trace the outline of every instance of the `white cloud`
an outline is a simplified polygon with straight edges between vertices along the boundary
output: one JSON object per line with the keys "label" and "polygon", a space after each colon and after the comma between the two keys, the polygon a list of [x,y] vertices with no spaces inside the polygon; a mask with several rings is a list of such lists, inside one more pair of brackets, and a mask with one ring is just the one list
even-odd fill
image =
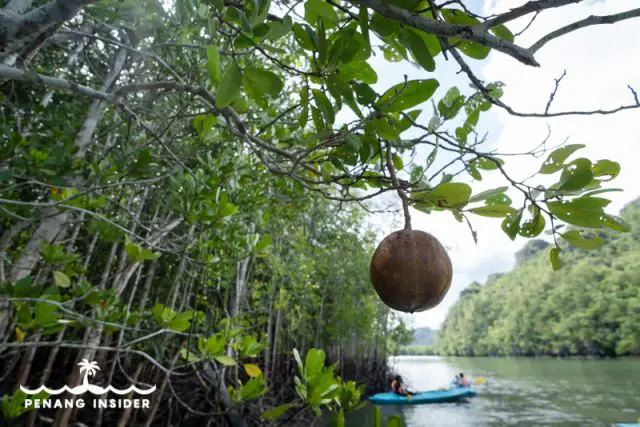
{"label": "white cloud", "polygon": [[[543,112],[556,78],[566,69],[567,74],[562,83],[550,111],[609,109],[634,102],[628,84],[640,91],[640,57],[639,53],[640,27],[637,19],[614,24],[585,28],[546,45],[536,54],[542,68],[527,67],[502,54],[493,51],[487,61],[473,61],[474,70],[486,81],[500,80],[506,83],[504,101],[520,112]],[[484,126],[494,147],[501,152],[526,152],[540,143],[547,134],[547,124],[551,129],[550,145],[559,144],[567,138],[573,143],[582,143],[588,146],[579,154],[593,159],[606,158],[622,163],[622,173],[610,186],[625,189],[624,193],[609,193],[613,201],[609,211],[615,213],[627,202],[638,196],[637,184],[640,180],[640,168],[636,163],[640,157],[640,136],[638,111],[632,110],[609,116],[573,116],[550,119],[517,118],[494,108],[479,124]],[[484,281],[489,273],[511,270],[514,263],[514,254],[527,240],[519,238],[513,243],[501,232],[499,219],[474,218],[473,225],[478,232],[479,244],[475,245],[467,227],[447,214],[426,215],[413,210],[414,228],[430,232],[439,238],[444,245],[451,248],[450,253],[454,267],[454,280],[449,293],[438,307],[412,316],[414,325],[437,327],[462,290],[473,280]],[[527,47],[544,34],[583,17],[615,13],[637,7],[637,0],[617,0],[564,7],[542,13],[519,42]],[[381,89],[389,87],[408,72],[411,78],[426,78],[424,74],[408,68],[406,64],[383,65],[381,60],[378,69]],[[516,178],[524,178],[539,168],[542,159],[522,158],[507,158],[506,170]],[[451,70],[458,71],[452,64],[439,64],[438,77],[444,90],[455,82],[460,88],[467,85],[460,76],[451,77]],[[520,5],[524,1],[502,0],[495,2],[486,0],[485,14],[498,13]],[[506,184],[497,172],[493,172],[475,187],[474,191]],[[509,27],[518,31],[529,22],[524,19]],[[491,8],[494,2],[500,9]]]}

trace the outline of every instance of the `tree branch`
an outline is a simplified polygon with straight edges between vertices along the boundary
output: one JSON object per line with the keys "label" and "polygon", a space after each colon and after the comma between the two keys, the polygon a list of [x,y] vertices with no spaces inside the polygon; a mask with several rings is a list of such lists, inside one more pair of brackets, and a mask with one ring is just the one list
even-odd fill
{"label": "tree branch", "polygon": [[474,85],[488,101],[504,109],[512,115],[522,117],[554,117],[574,115],[604,115],[613,114],[621,111],[640,108],[640,104],[635,103],[607,110],[600,109],[596,110],[587,110],[569,111],[554,113],[526,113],[517,111],[500,100],[495,98],[491,95],[489,90],[473,72],[469,66],[455,49],[451,49],[452,54],[462,69],[468,76]]}
{"label": "tree branch", "polygon": [[624,20],[640,17],[640,8],[611,15],[597,16],[593,15],[589,17],[560,28],[544,36],[530,47],[529,51],[534,54],[547,43],[557,38],[579,29],[594,25],[611,24]]}
{"label": "tree branch", "polygon": [[492,18],[479,25],[485,31],[492,27],[508,22],[535,12],[540,12],[544,10],[565,6],[571,4],[579,3],[584,0],[532,0],[521,6],[510,10],[510,11]]}
{"label": "tree branch", "polygon": [[[539,65],[531,53],[526,49],[492,35],[486,31],[487,27],[485,23],[474,26],[460,25],[432,20],[420,15],[415,14],[407,10],[385,3],[384,0],[349,0],[351,3],[370,8],[386,17],[403,22],[410,26],[415,28],[437,36],[450,37],[473,41],[484,45],[506,54],[525,64],[538,67]],[[574,2],[577,0],[570,0]]]}
{"label": "tree branch", "polygon": [[22,50],[27,46],[33,46],[35,40],[39,46],[44,40],[39,40],[44,36],[45,40],[63,23],[73,17],[85,6],[96,0],[52,0],[42,6],[23,15],[19,16],[9,11],[0,10],[0,29],[0,57],[10,56],[19,52],[27,57],[29,53]]}

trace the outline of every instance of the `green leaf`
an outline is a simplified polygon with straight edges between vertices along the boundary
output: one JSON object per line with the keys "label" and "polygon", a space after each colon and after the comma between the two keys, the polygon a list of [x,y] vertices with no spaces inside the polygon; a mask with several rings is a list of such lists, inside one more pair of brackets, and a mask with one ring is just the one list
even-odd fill
{"label": "green leaf", "polygon": [[188,362],[196,362],[200,360],[200,357],[199,357],[185,348],[184,348],[180,350],[180,354],[182,358],[186,360]]}
{"label": "green leaf", "polygon": [[378,79],[377,73],[375,71],[365,60],[358,60],[357,61],[353,61],[341,67],[339,75],[340,80],[345,81],[358,80],[367,84],[375,84]]}
{"label": "green leaf", "polygon": [[573,225],[589,228],[600,228],[601,224],[601,218],[604,214],[603,210],[610,202],[610,200],[594,197],[582,197],[567,201],[546,202],[550,212],[561,220]]}
{"label": "green leaf", "polygon": [[367,84],[363,83],[356,83],[354,88],[356,95],[357,102],[362,105],[367,105],[371,103],[375,100],[377,96],[375,91]]}
{"label": "green leaf", "polygon": [[455,182],[446,182],[439,185],[429,192],[423,199],[424,202],[433,204],[439,207],[445,208],[448,207],[460,207],[465,205],[469,200],[472,190],[467,184]]}
{"label": "green leaf", "polygon": [[301,129],[305,127],[308,120],[308,113],[309,115],[308,106],[308,87],[304,86],[300,92],[300,103],[302,107],[302,111],[298,120],[298,124]]}
{"label": "green leaf", "polygon": [[225,9],[224,20],[227,22],[233,23],[240,24],[242,30],[247,34],[252,35],[252,27],[245,13],[241,10],[236,7],[232,6]]}
{"label": "green leaf", "polygon": [[208,115],[197,115],[193,121],[193,125],[196,131],[200,137],[203,137],[209,133],[213,128],[217,122],[217,116],[211,114]]}
{"label": "green leaf", "polygon": [[539,209],[535,205],[530,205],[529,209],[532,214],[532,218],[528,220],[521,224],[519,230],[519,234],[524,237],[531,238],[535,237],[542,233],[546,225],[546,222]]}
{"label": "green leaf", "polygon": [[317,46],[318,50],[318,54],[317,59],[320,65],[326,64],[327,56],[327,45],[326,30],[322,20],[318,20],[318,24],[317,26],[318,30],[317,34],[318,38]]}
{"label": "green leaf", "polygon": [[322,20],[326,28],[333,28],[338,21],[338,16],[333,7],[328,3],[323,0],[307,0],[304,7],[305,9],[305,21],[312,23],[317,23],[319,18]]}
{"label": "green leaf", "polygon": [[215,6],[218,11],[219,12],[223,12],[224,8],[224,1],[222,0],[212,0],[212,4]]}
{"label": "green leaf", "polygon": [[[452,37],[448,41],[467,56],[474,59],[485,59],[491,50],[490,48],[479,43]],[[481,23],[476,18],[459,9],[441,9],[440,11],[445,21],[454,24],[469,26],[473,26]]]}
{"label": "green leaf", "polygon": [[486,46],[479,43],[468,41],[464,41],[460,39],[451,38],[452,44],[456,44],[458,49],[464,54],[469,57],[474,59],[481,60],[485,59],[488,55],[490,51],[490,48]]}
{"label": "green leaf", "polygon": [[312,119],[315,127],[317,131],[319,131],[325,128],[325,126],[321,111],[317,108],[313,106],[311,107],[312,113]]}
{"label": "green leaf", "polygon": [[392,415],[388,420],[386,424],[386,427],[403,427],[403,423],[402,418],[398,415]]}
{"label": "green leaf", "polygon": [[585,158],[581,158],[573,161],[564,168],[560,178],[558,190],[565,191],[576,191],[582,189],[593,180],[593,174],[591,168],[591,161]]}
{"label": "green leaf", "polygon": [[350,134],[346,134],[345,137],[345,148],[350,152],[359,152],[362,145],[362,144],[361,140],[356,136],[358,135]]}
{"label": "green leaf", "polygon": [[434,59],[429,50],[423,38],[411,29],[406,29],[406,32],[405,32],[409,47],[413,56],[418,64],[427,71],[434,72],[436,67]]}
{"label": "green leaf", "polygon": [[35,310],[35,319],[38,325],[38,326],[42,327],[57,323],[58,317],[55,312],[58,307],[54,304],[42,302],[37,302]]}
{"label": "green leaf", "polygon": [[178,332],[182,332],[187,330],[191,326],[190,321],[193,316],[193,311],[187,311],[177,315],[173,320],[171,320],[167,326],[170,329]]}
{"label": "green leaf", "polygon": [[361,31],[368,45],[370,45],[369,27],[368,8],[361,6],[359,9],[359,24],[361,28]]}
{"label": "green leaf", "polygon": [[266,393],[267,391],[266,386],[265,388],[264,378],[260,377],[252,378],[245,384],[241,386],[240,390],[240,400],[248,400],[256,398]]}
{"label": "green leaf", "polygon": [[397,154],[393,154],[392,159],[394,167],[397,170],[395,171],[400,171],[402,170],[404,165],[403,162],[402,158],[398,155]]}
{"label": "green leaf", "polygon": [[607,214],[603,214],[602,224],[606,227],[619,232],[628,232],[632,229],[630,225],[623,219],[617,216]]}
{"label": "green leaf", "polygon": [[270,420],[276,419],[280,417],[291,407],[291,403],[286,403],[281,405],[280,405],[264,412],[261,416],[261,418],[265,419]]}
{"label": "green leaf", "polygon": [[255,100],[261,100],[265,98],[265,95],[269,95],[271,98],[275,98],[279,95],[283,88],[284,84],[280,77],[273,72],[254,67],[246,67],[243,73],[242,79],[246,93]]}
{"label": "green leaf", "polygon": [[262,236],[255,246],[256,251],[261,252],[263,252],[272,242],[272,236],[268,234],[263,236]]}
{"label": "green leaf", "polygon": [[311,348],[307,353],[305,360],[304,370],[306,379],[309,380],[313,379],[321,373],[324,366],[325,359],[325,355],[324,351],[319,349]]}
{"label": "green leaf", "polygon": [[478,170],[473,163],[470,163],[466,165],[466,169],[470,176],[474,179],[478,181],[482,181],[482,176]]}
{"label": "green leaf", "polygon": [[412,110],[411,112],[405,113],[400,121],[397,126],[398,131],[403,132],[409,129],[412,125],[412,123],[415,123],[417,119],[421,112],[421,110]]}
{"label": "green leaf", "polygon": [[70,278],[64,273],[60,271],[54,271],[53,274],[54,282],[56,286],[63,288],[68,288],[71,284]]}
{"label": "green leaf", "polygon": [[469,199],[469,203],[471,203],[484,200],[493,198],[502,194],[507,191],[509,187],[504,186],[484,191],[473,196]]}
{"label": "green leaf", "polygon": [[560,258],[560,255],[561,249],[557,247],[555,247],[550,250],[550,260],[552,267],[554,271],[558,271],[562,266],[562,262]]}
{"label": "green leaf", "polygon": [[281,22],[274,21],[268,23],[269,28],[269,32],[265,35],[265,39],[273,41],[277,40],[283,37],[289,33],[293,28],[293,22],[291,16],[285,16]]}
{"label": "green leaf", "polygon": [[492,206],[485,206],[469,209],[469,211],[473,213],[481,216],[492,217],[505,217],[509,215],[516,215],[517,213],[516,209],[512,208],[511,206],[505,205],[494,205]]}
{"label": "green leaf", "polygon": [[161,325],[163,325],[163,321],[162,316],[164,308],[164,306],[163,305],[158,303],[159,304],[154,305],[151,312],[152,316],[157,323]]}
{"label": "green leaf", "polygon": [[373,413],[373,421],[372,423],[373,427],[381,427],[381,423],[382,417],[381,408],[378,406],[374,406]]}
{"label": "green leaf", "polygon": [[209,45],[207,48],[207,69],[210,80],[214,83],[220,82],[222,75],[220,63],[220,59],[219,52],[217,46],[213,45]]}
{"label": "green leaf", "polygon": [[594,177],[598,177],[607,176],[609,179],[601,179],[601,181],[611,181],[619,175],[621,167],[619,163],[604,159],[605,160],[600,160],[593,166],[592,171]]}
{"label": "green leaf", "polygon": [[489,158],[483,157],[478,159],[477,160],[477,164],[478,168],[485,170],[494,170],[498,169],[498,164],[503,165],[504,161],[501,159],[493,157]]}
{"label": "green leaf", "polygon": [[401,83],[394,86],[385,92],[376,103],[376,107],[387,112],[399,112],[411,108],[428,100],[439,86],[438,80],[432,79],[427,79],[425,80],[412,80],[405,83]]}
{"label": "green leaf", "polygon": [[501,24],[491,28],[491,32],[492,32],[498,37],[511,43],[513,43],[515,39],[515,37],[511,31],[505,26]]}
{"label": "green leaf", "polygon": [[215,356],[214,359],[220,363],[226,366],[235,366],[237,363],[234,359],[228,356],[224,355],[218,355],[220,356]]}
{"label": "green leaf", "polygon": [[605,243],[603,239],[597,236],[593,236],[589,239],[585,238],[580,230],[573,229],[561,235],[562,238],[572,245],[583,249],[590,250],[596,249],[600,247]]}
{"label": "green leaf", "polygon": [[235,61],[231,61],[231,63],[227,66],[216,94],[216,107],[220,109],[227,107],[233,102],[240,93],[242,82],[242,71]]}
{"label": "green leaf", "polygon": [[315,33],[311,27],[307,24],[303,24],[295,23],[293,26],[294,36],[296,40],[301,47],[306,50],[314,51],[316,49],[317,41],[317,37]]}
{"label": "green leaf", "polygon": [[511,215],[506,217],[503,221],[501,225],[502,229],[512,241],[516,239],[519,229],[519,227],[522,216],[520,212],[516,215]]}
{"label": "green leaf", "polygon": [[313,89],[312,92],[316,105],[323,115],[327,123],[331,125],[335,122],[335,113],[332,105],[325,93],[317,89]]}
{"label": "green leaf", "polygon": [[576,151],[586,146],[582,144],[572,144],[556,149],[550,154],[547,159],[543,164],[540,169],[540,173],[545,174],[551,174],[563,169],[565,160],[572,154]]}
{"label": "green leaf", "polygon": [[299,373],[302,375],[304,372],[304,368],[301,360],[300,355],[297,349],[295,347],[293,350],[294,357],[296,361]]}

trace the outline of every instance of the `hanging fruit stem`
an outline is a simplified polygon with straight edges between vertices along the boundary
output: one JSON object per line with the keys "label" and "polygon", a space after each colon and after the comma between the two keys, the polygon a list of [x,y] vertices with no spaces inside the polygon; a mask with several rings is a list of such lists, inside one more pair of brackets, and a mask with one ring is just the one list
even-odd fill
{"label": "hanging fruit stem", "polygon": [[387,165],[393,186],[396,188],[398,194],[402,201],[405,223],[404,230],[412,230],[411,223],[411,219],[409,211],[409,201],[407,196],[405,192],[401,187],[397,177],[395,168],[393,164],[393,161],[390,144],[387,143]]}

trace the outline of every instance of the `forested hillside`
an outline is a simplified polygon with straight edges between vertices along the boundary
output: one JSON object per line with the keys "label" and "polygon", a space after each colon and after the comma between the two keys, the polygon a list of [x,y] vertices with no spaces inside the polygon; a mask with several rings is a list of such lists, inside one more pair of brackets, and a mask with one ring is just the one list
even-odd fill
{"label": "forested hillside", "polygon": [[606,242],[599,249],[587,251],[562,244],[563,268],[555,273],[548,264],[549,250],[544,241],[530,241],[517,255],[518,263],[512,272],[491,276],[486,284],[474,283],[462,293],[460,300],[451,308],[442,328],[438,342],[438,352],[448,355],[532,355],[543,354],[566,355],[617,355],[640,354],[640,198],[624,208],[621,216],[633,227],[631,232],[624,234],[602,231],[598,234]]}
{"label": "forested hillside", "polygon": [[428,327],[421,327],[414,330],[413,336],[413,340],[410,345],[421,345],[430,346],[434,345],[437,331]]}

